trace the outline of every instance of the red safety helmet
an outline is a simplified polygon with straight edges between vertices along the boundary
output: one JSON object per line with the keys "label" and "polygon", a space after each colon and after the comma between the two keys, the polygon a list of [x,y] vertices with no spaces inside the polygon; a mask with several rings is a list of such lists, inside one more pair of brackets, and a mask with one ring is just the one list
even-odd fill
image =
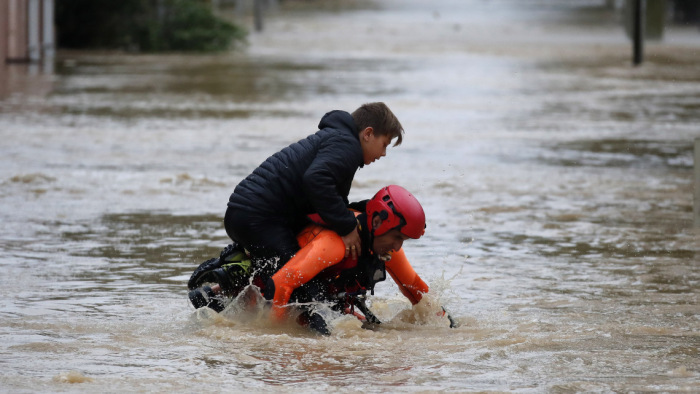
{"label": "red safety helmet", "polygon": [[393,229],[398,228],[405,235],[411,238],[416,239],[420,238],[425,232],[426,224],[425,214],[421,205],[416,198],[401,186],[391,185],[383,188],[367,203],[366,207],[368,222],[368,226],[372,229],[372,220],[375,215],[379,215],[382,221],[378,228],[373,229],[375,236],[379,236]]}

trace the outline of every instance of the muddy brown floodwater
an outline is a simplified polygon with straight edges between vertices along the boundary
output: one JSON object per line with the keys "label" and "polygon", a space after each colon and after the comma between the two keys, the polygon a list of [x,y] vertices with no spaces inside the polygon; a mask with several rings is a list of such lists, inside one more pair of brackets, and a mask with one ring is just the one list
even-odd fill
{"label": "muddy brown floodwater", "polygon": [[[693,140],[700,136],[700,33],[696,27],[669,26],[663,41],[647,43],[645,64],[631,68],[631,47],[614,12],[603,7],[603,1],[386,1],[284,2],[244,49],[217,55],[148,55],[60,51],[54,66],[0,65],[0,392],[235,391],[338,392],[493,391],[542,392],[700,392],[700,244],[698,230],[692,228]],[[405,244],[410,261],[431,287],[427,302],[412,308],[392,282],[380,283],[370,305],[384,323],[379,331],[363,330],[355,319],[328,314],[334,335],[321,339],[295,326],[271,326],[261,310],[244,313],[232,307],[220,315],[192,309],[186,297],[186,282],[193,269],[229,243],[221,223],[229,193],[242,178],[273,152],[315,131],[320,116],[332,109],[352,110],[366,101],[387,101],[407,129],[404,143],[357,173],[350,200],[369,198],[381,186],[396,182],[416,194],[429,218],[425,237]],[[454,330],[433,313],[443,304],[461,325]]]}

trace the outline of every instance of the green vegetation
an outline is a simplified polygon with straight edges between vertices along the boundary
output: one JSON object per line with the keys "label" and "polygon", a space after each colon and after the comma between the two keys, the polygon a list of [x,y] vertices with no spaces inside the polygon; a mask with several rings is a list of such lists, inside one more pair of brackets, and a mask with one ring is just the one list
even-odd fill
{"label": "green vegetation", "polygon": [[228,49],[237,41],[244,41],[247,32],[242,28],[217,17],[211,11],[211,7],[205,2],[198,0],[56,0],[56,24],[59,47],[87,49],[119,49],[148,52],[173,51],[200,51],[204,52],[221,51]]}

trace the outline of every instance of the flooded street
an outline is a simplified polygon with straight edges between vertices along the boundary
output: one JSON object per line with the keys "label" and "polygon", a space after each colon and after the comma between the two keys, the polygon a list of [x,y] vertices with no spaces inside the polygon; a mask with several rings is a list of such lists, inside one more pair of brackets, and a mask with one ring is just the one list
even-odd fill
{"label": "flooded street", "polygon": [[[700,230],[693,228],[693,139],[700,137],[700,34],[697,27],[669,27],[663,41],[647,43],[645,64],[631,67],[631,46],[614,12],[599,6],[604,1],[544,1],[386,0],[286,4],[268,18],[263,33],[251,33],[248,47],[220,55],[142,55],[88,52],[60,52],[51,71],[36,65],[0,65],[0,313],[0,392],[222,392],[422,392],[426,391],[609,392],[700,392]],[[294,325],[271,326],[262,312],[242,313],[231,307],[221,315],[194,310],[187,298],[187,279],[200,262],[217,255],[229,241],[222,224],[227,198],[237,183],[272,153],[316,131],[321,116],[332,109],[353,110],[367,101],[386,101],[407,131],[402,145],[388,150],[387,157],[356,172],[350,201],[369,198],[384,184],[400,184],[417,196],[427,212],[427,235],[404,245],[409,261],[431,287],[429,301],[412,308],[391,280],[379,284],[371,306],[383,323],[379,331],[363,330],[353,318],[333,316],[331,337],[320,338]],[[461,326],[453,330],[432,312],[443,304]]]}

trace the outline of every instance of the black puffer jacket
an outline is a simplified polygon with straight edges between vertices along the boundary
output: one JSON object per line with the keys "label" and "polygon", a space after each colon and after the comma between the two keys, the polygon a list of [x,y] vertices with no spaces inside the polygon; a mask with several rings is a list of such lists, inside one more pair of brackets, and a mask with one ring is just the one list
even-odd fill
{"label": "black puffer jacket", "polygon": [[346,208],[351,184],[357,169],[363,166],[363,155],[354,120],[349,113],[342,111],[331,111],[321,119],[318,132],[287,147],[269,158],[237,185],[229,200],[228,207],[254,213],[262,217],[281,218],[293,226],[303,222],[306,215],[312,213],[319,213],[330,228],[342,235],[350,233],[356,226],[355,216]]}

